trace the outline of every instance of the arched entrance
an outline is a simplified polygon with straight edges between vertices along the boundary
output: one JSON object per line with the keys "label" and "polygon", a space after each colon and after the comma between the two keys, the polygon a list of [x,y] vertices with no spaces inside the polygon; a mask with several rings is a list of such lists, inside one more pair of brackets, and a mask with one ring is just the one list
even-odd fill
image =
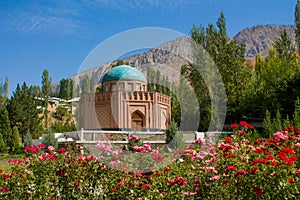
{"label": "arched entrance", "polygon": [[132,113],[131,118],[131,127],[132,131],[142,131],[142,130],[144,126],[144,116],[140,111],[136,111]]}

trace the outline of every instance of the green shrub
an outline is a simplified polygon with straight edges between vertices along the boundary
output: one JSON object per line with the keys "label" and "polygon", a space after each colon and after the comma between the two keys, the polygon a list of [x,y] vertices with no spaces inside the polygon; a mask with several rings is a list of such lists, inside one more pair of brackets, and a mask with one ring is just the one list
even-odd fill
{"label": "green shrub", "polygon": [[12,142],[13,146],[12,147],[12,151],[13,153],[17,153],[21,152],[21,140],[18,129],[15,125],[12,130]]}
{"label": "green shrub", "polygon": [[58,142],[56,138],[55,137],[54,133],[50,130],[48,130],[48,132],[42,142],[43,145],[44,143],[47,147],[49,146],[53,146],[56,150],[58,147]]}
{"label": "green shrub", "polygon": [[32,137],[30,132],[29,131],[28,129],[27,133],[24,138],[24,146],[28,146],[32,145],[33,141],[32,143]]}
{"label": "green shrub", "polygon": [[3,153],[7,152],[7,146],[4,141],[1,132],[0,135],[0,152]]}

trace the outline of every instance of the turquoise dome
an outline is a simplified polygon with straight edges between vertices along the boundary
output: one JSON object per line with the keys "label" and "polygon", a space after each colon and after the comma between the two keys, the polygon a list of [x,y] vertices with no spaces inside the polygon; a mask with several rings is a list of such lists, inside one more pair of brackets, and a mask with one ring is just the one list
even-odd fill
{"label": "turquoise dome", "polygon": [[113,68],[104,75],[101,81],[101,83],[107,82],[108,81],[127,80],[141,81],[146,83],[147,82],[145,77],[144,74],[135,68],[127,65],[122,65]]}

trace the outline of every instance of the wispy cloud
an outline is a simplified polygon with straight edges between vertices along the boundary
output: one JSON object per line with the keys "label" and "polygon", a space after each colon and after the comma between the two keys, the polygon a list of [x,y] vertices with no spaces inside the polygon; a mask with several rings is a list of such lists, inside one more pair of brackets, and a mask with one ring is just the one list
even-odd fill
{"label": "wispy cloud", "polygon": [[95,0],[97,1],[90,2],[86,2],[87,4],[91,3],[95,6],[100,6],[112,9],[122,10],[125,11],[129,11],[141,9],[156,8],[166,9],[170,9],[177,8],[183,5],[191,4],[200,2],[202,0],[188,0],[190,1],[184,0],[142,0],[144,1],[138,0],[129,0],[125,1],[115,0]]}
{"label": "wispy cloud", "polygon": [[7,10],[4,18],[0,21],[3,28],[8,31],[15,31],[31,35],[38,35],[46,33],[51,33],[59,35],[63,35],[76,34],[77,29],[81,26],[81,21],[76,19],[78,13],[73,9],[69,7],[63,7],[56,5],[44,5],[37,3],[20,8],[18,7],[11,10]]}
{"label": "wispy cloud", "polygon": [[13,8],[8,8],[1,13],[0,28],[7,31],[14,31],[30,35],[39,35],[47,33],[63,36],[75,35],[79,36],[84,34],[82,30],[90,30],[93,28],[89,21],[89,18],[105,19],[105,13],[109,13],[111,11],[116,11],[124,13],[144,10],[159,9],[163,10],[168,9],[177,9],[184,5],[198,2],[203,0],[193,0],[189,1],[183,0],[146,0],[142,1],[138,0],[129,0],[125,1],[117,0],[98,0],[92,1],[88,0],[74,1],[65,0],[65,1],[41,3],[38,1],[28,4],[17,6]]}

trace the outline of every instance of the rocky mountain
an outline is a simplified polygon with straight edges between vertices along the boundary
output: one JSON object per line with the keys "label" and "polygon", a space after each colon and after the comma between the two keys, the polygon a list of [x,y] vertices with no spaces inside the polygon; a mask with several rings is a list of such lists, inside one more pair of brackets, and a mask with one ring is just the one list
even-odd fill
{"label": "rocky mountain", "polygon": [[[170,80],[178,80],[181,66],[193,60],[193,50],[191,40],[189,37],[183,37],[172,41],[168,42],[143,53],[125,58],[123,60],[125,64],[135,67],[142,71],[146,75],[147,68],[151,66],[154,70],[159,69],[162,75],[168,76]],[[280,31],[286,30],[290,38],[294,41],[295,35],[295,26],[263,25],[242,29],[238,34],[233,37],[237,42],[239,44],[246,44],[246,58],[250,60],[254,58],[260,52],[264,58],[266,56],[270,47],[276,39],[280,37]],[[96,83],[99,83],[101,78],[105,72],[106,72],[117,62],[111,62],[103,65],[75,75],[70,78],[76,82],[74,83],[80,83],[85,74],[93,78]],[[57,92],[59,89],[59,83],[57,83],[52,86]]]}
{"label": "rocky mountain", "polygon": [[[169,77],[169,80],[179,80],[180,70],[181,66],[190,62],[193,58],[191,39],[188,37],[184,37],[168,42],[160,46],[154,48],[146,52],[123,59],[125,65],[126,64],[135,67],[141,71],[146,75],[148,66],[154,70],[159,69],[162,76],[164,75]],[[114,61],[95,68],[89,70],[84,72],[79,73],[71,77],[70,77],[76,84],[80,83],[84,76],[87,75],[94,79],[95,83],[99,83],[103,74],[107,72],[117,61]],[[59,91],[59,83],[52,84],[55,91]]]}
{"label": "rocky mountain", "polygon": [[259,25],[241,30],[234,38],[235,38],[238,44],[245,44],[246,46],[246,58],[249,59],[253,58],[259,53],[261,53],[264,58],[267,54],[269,49],[273,44],[276,39],[280,37],[280,32],[285,30],[292,41],[295,41],[295,27],[291,25]]}

